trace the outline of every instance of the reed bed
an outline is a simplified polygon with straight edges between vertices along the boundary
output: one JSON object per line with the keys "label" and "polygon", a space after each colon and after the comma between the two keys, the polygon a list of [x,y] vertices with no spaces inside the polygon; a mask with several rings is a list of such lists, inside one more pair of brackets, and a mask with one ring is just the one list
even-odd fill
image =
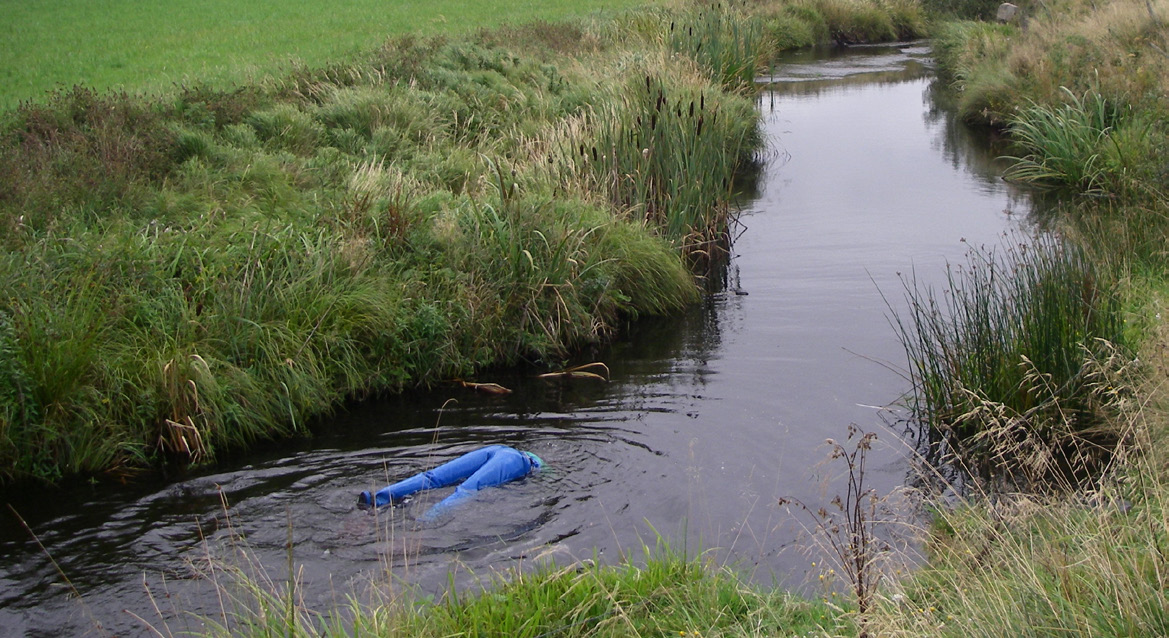
{"label": "reed bed", "polygon": [[941,443],[966,469],[979,476],[1039,480],[1051,472],[1083,465],[1079,455],[1105,454],[1118,435],[1107,428],[1110,407],[1123,400],[1124,376],[1133,373],[1132,334],[1126,327],[1115,278],[1086,259],[1082,251],[1054,237],[1036,237],[1026,241],[1010,241],[997,248],[972,248],[966,264],[949,268],[947,288],[940,293],[906,278],[907,316],[895,315],[893,322],[906,349],[913,388],[909,402],[918,421],[939,433]]}
{"label": "reed bed", "polygon": [[753,16],[720,4],[705,5],[671,19],[667,36],[669,49],[691,57],[706,74],[727,89],[733,91],[753,93],[756,78],[773,51],[766,43],[764,24]]}
{"label": "reed bed", "polygon": [[642,81],[632,81],[620,99],[595,118],[597,144],[590,147],[579,145],[575,161],[586,169],[599,188],[607,191],[615,207],[627,209],[681,243],[688,252],[707,250],[722,237],[730,212],[734,175],[751,161],[762,140],[753,120],[745,117],[755,107],[747,100],[717,93],[711,86],[672,86],[658,77],[647,74]]}

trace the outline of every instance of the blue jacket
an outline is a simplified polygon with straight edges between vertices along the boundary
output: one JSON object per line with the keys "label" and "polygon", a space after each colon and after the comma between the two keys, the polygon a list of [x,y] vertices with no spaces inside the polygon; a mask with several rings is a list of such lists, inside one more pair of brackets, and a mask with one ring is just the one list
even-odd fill
{"label": "blue jacket", "polygon": [[434,518],[459,502],[474,495],[480,488],[498,485],[521,478],[544,465],[541,459],[532,453],[519,451],[505,445],[493,445],[475,450],[439,466],[388,486],[372,494],[366,490],[359,495],[359,504],[380,507],[400,500],[409,495],[422,490],[440,488],[463,481],[452,494],[432,507],[422,518]]}

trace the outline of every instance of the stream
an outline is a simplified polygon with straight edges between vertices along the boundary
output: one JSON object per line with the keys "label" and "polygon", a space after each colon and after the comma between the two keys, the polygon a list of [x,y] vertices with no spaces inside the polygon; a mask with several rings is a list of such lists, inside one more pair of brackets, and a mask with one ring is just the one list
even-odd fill
{"label": "stream", "polygon": [[[914,433],[898,426],[897,400],[908,390],[902,347],[889,323],[889,307],[904,307],[902,276],[913,273],[920,282],[944,283],[946,262],[962,262],[968,245],[991,244],[1034,212],[1030,195],[1007,185],[982,135],[966,129],[939,103],[926,44],[904,44],[795,56],[776,66],[758,102],[771,151],[742,207],[732,256],[715,291],[680,317],[641,319],[615,343],[589,355],[609,365],[612,380],[544,381],[527,369],[495,372],[478,379],[508,386],[513,394],[491,397],[451,385],[352,405],[323,422],[312,439],[281,443],[175,479],[118,486],[81,482],[54,489],[27,488],[0,493],[7,506],[0,515],[0,636],[141,635],[200,630],[200,615],[215,619],[232,606],[218,595],[234,567],[279,585],[293,562],[306,606],[320,612],[357,597],[418,587],[416,594],[440,596],[452,582],[459,588],[516,565],[639,557],[661,537],[692,555],[701,547],[760,583],[799,588],[808,577],[812,559],[796,518],[776,503],[781,496],[823,506],[836,494],[843,466],[827,463],[826,438],[845,440],[850,423],[878,435],[865,482],[882,494],[906,483]],[[530,478],[482,492],[451,520],[423,526],[415,519],[446,490],[394,509],[367,512],[356,507],[356,493],[387,484],[487,443],[505,443],[537,453],[550,466]]]}

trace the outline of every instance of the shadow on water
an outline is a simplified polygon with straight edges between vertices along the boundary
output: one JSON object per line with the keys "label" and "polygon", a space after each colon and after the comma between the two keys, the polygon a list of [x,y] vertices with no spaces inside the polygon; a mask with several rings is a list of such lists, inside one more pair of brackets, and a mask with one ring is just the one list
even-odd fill
{"label": "shadow on water", "polygon": [[[800,531],[775,503],[781,495],[819,504],[831,499],[841,468],[823,467],[825,438],[842,438],[849,423],[880,432],[881,445],[870,458],[870,486],[885,492],[905,482],[911,442],[884,428],[908,382],[897,371],[904,358],[880,291],[897,303],[902,272],[941,283],[945,261],[961,259],[967,242],[989,243],[1031,214],[1031,197],[1004,184],[994,151],[938,104],[926,46],[916,43],[894,47],[860,47],[822,59],[798,58],[777,64],[759,101],[772,151],[748,189],[733,254],[706,300],[678,317],[640,320],[621,340],[588,356],[609,364],[612,381],[551,382],[534,378],[534,370],[499,371],[479,378],[512,388],[508,396],[486,396],[452,385],[354,405],[318,426],[312,439],[285,443],[176,479],[125,486],[79,484],[2,494],[25,519],[83,597],[74,600],[46,555],[7,511],[0,518],[0,636],[97,634],[95,622],[117,636],[149,633],[128,611],[175,632],[199,627],[190,612],[218,615],[220,601],[199,567],[245,547],[274,580],[284,579],[289,536],[307,606],[321,610],[388,578],[434,593],[536,558],[612,560],[663,533],[681,546],[712,548],[762,583],[802,584],[809,560],[794,548]],[[403,507],[371,512],[356,509],[356,493],[397,480],[486,443],[504,443],[536,452],[550,467],[525,480],[482,492],[453,518],[422,526],[416,517],[447,492],[430,493]]]}

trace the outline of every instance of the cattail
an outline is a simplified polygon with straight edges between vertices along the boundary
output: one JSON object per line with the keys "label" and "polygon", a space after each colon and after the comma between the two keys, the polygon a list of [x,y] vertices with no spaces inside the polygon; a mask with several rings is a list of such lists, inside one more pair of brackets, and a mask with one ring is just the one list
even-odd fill
{"label": "cattail", "polygon": [[689,107],[689,118],[693,118],[694,115],[695,105],[694,101],[691,101]]}
{"label": "cattail", "polygon": [[656,130],[657,117],[657,113],[655,113],[651,115],[651,131]]}
{"label": "cattail", "polygon": [[592,147],[592,152],[593,160],[594,162],[598,161],[598,153],[596,147]]}
{"label": "cattail", "polygon": [[701,137],[704,121],[704,116],[700,116],[698,122],[696,135]]}
{"label": "cattail", "polygon": [[700,110],[704,110],[704,93],[700,93]]}
{"label": "cattail", "polygon": [[651,79],[648,73],[645,79],[647,91],[647,93],[652,93],[651,83]]}

